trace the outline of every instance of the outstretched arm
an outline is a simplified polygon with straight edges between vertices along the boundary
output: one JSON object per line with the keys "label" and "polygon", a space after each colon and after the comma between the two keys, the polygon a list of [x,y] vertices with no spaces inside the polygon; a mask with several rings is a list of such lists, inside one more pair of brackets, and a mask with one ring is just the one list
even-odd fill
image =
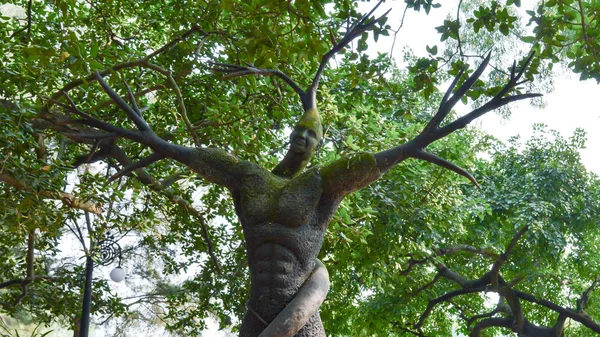
{"label": "outstretched arm", "polygon": [[440,126],[455,105],[466,93],[477,80],[483,72],[490,60],[489,53],[485,60],[464,83],[453,93],[453,91],[464,71],[460,72],[456,77],[445,94],[437,112],[419,135],[406,143],[385,151],[374,154],[364,153],[348,158],[343,158],[321,169],[321,174],[324,180],[325,194],[332,198],[339,199],[371,183],[392,167],[408,158],[415,158],[424,160],[455,172],[467,178],[477,186],[476,180],[466,170],[442,158],[425,151],[426,147],[432,143],[466,126],[472,121],[490,111],[515,101],[541,96],[533,93],[509,95],[510,91],[527,80],[520,80],[526,68],[532,59],[533,53],[527,58],[519,71],[514,63],[509,81],[492,99],[482,106],[444,126]]}
{"label": "outstretched arm", "polygon": [[153,150],[152,154],[124,168],[108,180],[114,180],[123,175],[147,166],[164,158],[171,158],[185,165],[204,178],[214,183],[230,188],[234,188],[235,176],[235,166],[239,161],[236,157],[222,150],[213,148],[191,147],[182,146],[170,143],[158,136],[149,126],[144,119],[141,111],[130,88],[126,85],[130,105],[106,83],[100,73],[95,73],[96,78],[103,89],[108,95],[136,126],[138,130],[129,130],[110,124],[79,110],[71,98],[65,92],[64,94],[69,104],[65,104],[49,97],[52,102],[78,115],[80,119],[72,122],[86,125],[106,132],[106,134],[92,133],[88,136],[97,140],[104,138],[113,138],[124,137],[147,146]]}
{"label": "outstretched arm", "polygon": [[477,185],[476,180],[464,169],[442,158],[425,151],[426,147],[435,141],[465,127],[474,120],[488,112],[510,103],[520,100],[541,96],[541,94],[533,93],[509,95],[509,93],[519,85],[528,81],[520,79],[534,56],[533,52],[526,60],[517,72],[516,61],[512,67],[509,81],[494,97],[482,106],[472,111],[450,123],[442,127],[441,124],[456,104],[466,93],[483,73],[490,60],[491,52],[473,73],[456,91],[452,93],[464,71],[460,71],[446,92],[441,102],[439,109],[420,134],[408,142],[392,149],[375,154],[379,170],[383,173],[398,163],[408,158],[418,158],[443,167],[464,176]]}

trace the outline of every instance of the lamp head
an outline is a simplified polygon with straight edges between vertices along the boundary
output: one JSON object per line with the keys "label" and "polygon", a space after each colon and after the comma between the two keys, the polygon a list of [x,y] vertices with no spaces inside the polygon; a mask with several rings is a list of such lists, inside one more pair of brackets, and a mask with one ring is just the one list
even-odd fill
{"label": "lamp head", "polygon": [[123,281],[125,277],[125,270],[121,267],[119,266],[115,268],[110,272],[110,276],[111,280],[118,283]]}

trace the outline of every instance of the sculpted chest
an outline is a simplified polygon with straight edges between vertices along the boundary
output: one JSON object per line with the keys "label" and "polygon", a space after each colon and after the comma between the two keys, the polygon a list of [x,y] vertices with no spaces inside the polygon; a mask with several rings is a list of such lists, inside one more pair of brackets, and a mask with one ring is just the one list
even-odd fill
{"label": "sculpted chest", "polygon": [[295,228],[311,222],[316,214],[322,191],[321,178],[316,169],[306,171],[293,179],[285,179],[278,177],[263,169],[259,168],[250,170],[241,176],[239,183],[238,208],[238,214],[245,225],[258,225],[268,223],[274,223]]}

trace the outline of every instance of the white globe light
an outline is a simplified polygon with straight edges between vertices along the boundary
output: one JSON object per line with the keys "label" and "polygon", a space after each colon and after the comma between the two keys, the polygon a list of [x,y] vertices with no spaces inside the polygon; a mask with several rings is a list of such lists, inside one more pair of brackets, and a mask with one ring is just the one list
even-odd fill
{"label": "white globe light", "polygon": [[125,270],[121,267],[120,266],[115,268],[110,272],[110,277],[112,281],[116,282],[120,282],[124,280],[125,276]]}

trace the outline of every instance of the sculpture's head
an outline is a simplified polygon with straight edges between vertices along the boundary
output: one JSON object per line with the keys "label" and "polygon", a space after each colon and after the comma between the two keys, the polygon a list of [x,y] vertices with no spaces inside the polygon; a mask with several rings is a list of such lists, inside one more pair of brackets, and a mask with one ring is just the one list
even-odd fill
{"label": "sculpture's head", "polygon": [[309,109],[304,113],[302,117],[296,125],[290,136],[290,151],[306,160],[310,159],[310,158],[322,141],[323,133],[320,117],[318,111],[315,109]]}
{"label": "sculpture's head", "polygon": [[306,166],[322,141],[323,133],[320,117],[318,111],[313,108],[307,110],[296,125],[290,136],[290,146],[288,152],[280,163],[276,166],[272,172],[278,176],[290,178],[295,176],[301,172]]}

